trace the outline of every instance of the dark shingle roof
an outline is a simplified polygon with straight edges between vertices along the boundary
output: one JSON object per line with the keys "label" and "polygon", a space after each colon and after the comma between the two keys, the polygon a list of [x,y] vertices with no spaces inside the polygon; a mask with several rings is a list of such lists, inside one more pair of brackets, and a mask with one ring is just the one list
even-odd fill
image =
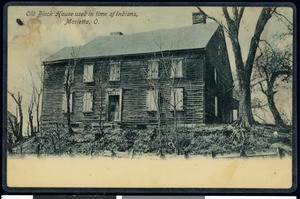
{"label": "dark shingle roof", "polygon": [[[100,36],[80,47],[74,47],[75,52],[79,50],[78,58],[85,58],[100,57],[124,55],[151,53],[163,51],[194,49],[205,48],[211,37],[216,31],[219,26],[215,23],[209,23],[205,24],[196,24],[191,26],[176,28],[159,30],[147,32],[144,32],[126,35],[122,35]],[[72,47],[65,47],[44,61],[47,62],[69,59],[72,51]]]}

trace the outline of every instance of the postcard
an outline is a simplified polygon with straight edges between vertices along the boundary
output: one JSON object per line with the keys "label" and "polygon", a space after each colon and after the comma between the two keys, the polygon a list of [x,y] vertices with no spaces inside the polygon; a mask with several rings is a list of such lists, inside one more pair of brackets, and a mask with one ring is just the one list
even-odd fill
{"label": "postcard", "polygon": [[220,189],[247,189],[268,190],[279,189],[290,190],[295,186],[296,154],[294,118],[295,114],[294,69],[295,50],[294,39],[295,9],[289,4],[260,5],[256,6],[217,4],[212,5],[170,4],[161,5],[101,4],[24,4],[8,4],[6,8],[6,26],[7,50],[5,55],[7,78],[6,90],[7,112],[5,116],[6,162],[4,185],[9,189],[30,188],[106,188],[130,189],[147,188],[175,188],[183,190]]}

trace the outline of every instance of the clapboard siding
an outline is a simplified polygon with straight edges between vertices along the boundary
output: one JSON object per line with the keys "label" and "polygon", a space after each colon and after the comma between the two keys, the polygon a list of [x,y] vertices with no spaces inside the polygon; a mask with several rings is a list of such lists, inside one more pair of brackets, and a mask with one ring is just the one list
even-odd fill
{"label": "clapboard siding", "polygon": [[[153,124],[157,123],[156,114],[152,112],[148,112],[146,108],[146,101],[147,91],[152,87],[145,74],[148,59],[153,59],[152,55],[140,57],[128,57],[105,59],[81,60],[77,62],[74,75],[75,77],[71,90],[74,94],[74,108],[71,117],[72,123],[81,122],[88,124],[94,122],[98,122],[102,113],[102,120],[106,122],[106,89],[111,88],[122,88],[123,95],[122,98],[122,124]],[[199,51],[175,53],[173,57],[184,58],[184,78],[175,79],[174,87],[184,88],[184,110],[177,113],[178,123],[186,124],[199,123],[203,123],[204,99],[204,54],[202,50]],[[62,102],[64,90],[64,74],[66,63],[54,64],[45,66],[45,75],[42,114],[42,123],[58,123],[66,120],[66,114],[62,114]],[[109,81],[109,63],[111,60],[116,61],[121,61],[121,74],[120,81]],[[88,91],[93,91],[94,104],[92,113],[83,113],[83,94]],[[94,82],[88,83],[83,83],[83,69],[85,64],[94,64]],[[162,121],[167,124],[174,119],[173,113],[170,109],[170,105],[163,101],[162,104]],[[170,82],[169,74],[165,75],[162,71],[165,71],[161,62],[160,67],[160,72],[161,78],[158,80],[159,84],[166,85]],[[170,101],[171,93],[170,86],[165,86],[161,93],[166,101]],[[100,113],[100,107],[104,110]]]}
{"label": "clapboard siding", "polygon": [[[205,76],[205,111],[205,123],[215,123],[217,122],[222,123],[226,123],[231,122],[231,116],[232,112],[231,103],[232,98],[233,80],[229,60],[223,31],[220,28],[213,36],[210,41],[207,47],[206,53]],[[219,98],[218,99],[217,111],[218,113],[216,117],[215,113],[215,97]],[[217,73],[217,79],[215,82],[215,69]]]}

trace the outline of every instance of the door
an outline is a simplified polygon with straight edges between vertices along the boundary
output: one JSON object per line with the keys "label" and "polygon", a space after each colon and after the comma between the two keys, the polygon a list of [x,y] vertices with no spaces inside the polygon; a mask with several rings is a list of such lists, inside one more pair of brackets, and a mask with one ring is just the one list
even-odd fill
{"label": "door", "polygon": [[108,121],[120,121],[120,117],[119,106],[120,108],[119,101],[119,97],[120,99],[119,95],[110,95],[109,98],[108,115]]}

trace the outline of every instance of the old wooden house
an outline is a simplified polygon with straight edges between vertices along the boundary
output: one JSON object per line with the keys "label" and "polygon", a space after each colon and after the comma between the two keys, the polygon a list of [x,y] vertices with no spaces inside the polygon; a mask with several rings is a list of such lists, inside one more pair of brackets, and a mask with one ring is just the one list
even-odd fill
{"label": "old wooden house", "polygon": [[144,127],[158,124],[158,115],[163,124],[170,124],[175,120],[180,125],[192,126],[197,124],[226,123],[233,121],[232,93],[233,81],[223,30],[217,23],[206,23],[206,19],[198,13],[193,13],[193,25],[183,27],[131,34],[124,34],[116,31],[108,36],[100,36],[82,46],[70,47],[65,47],[45,60],[44,90],[42,108],[42,125],[57,123],[66,123],[67,119],[66,111],[67,109],[65,84],[70,83],[70,102],[71,122],[74,126],[82,124],[88,125],[93,123],[114,124],[125,126],[135,126]]}

